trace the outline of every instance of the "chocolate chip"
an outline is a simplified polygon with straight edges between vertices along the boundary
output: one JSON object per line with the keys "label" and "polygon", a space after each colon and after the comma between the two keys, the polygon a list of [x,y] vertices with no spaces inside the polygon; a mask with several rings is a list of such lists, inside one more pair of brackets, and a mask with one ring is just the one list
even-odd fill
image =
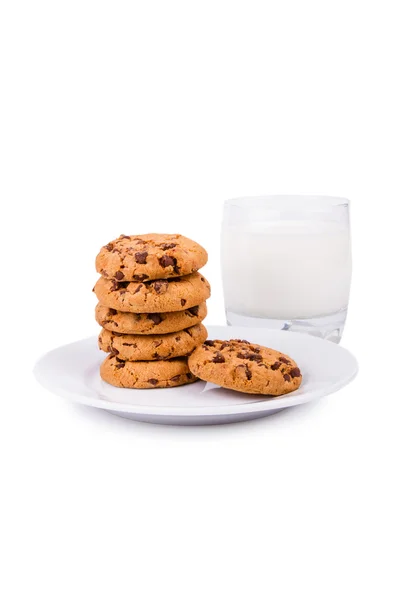
{"label": "chocolate chip", "polygon": [[181,339],[180,335],[179,337],[178,335],[175,339],[175,341],[179,342]]}
{"label": "chocolate chip", "polygon": [[251,361],[260,362],[262,361],[262,357],[259,355],[255,353],[251,353],[246,351],[247,352],[239,352],[237,355],[238,358],[250,360]]}
{"label": "chocolate chip", "polygon": [[154,342],[154,346],[157,347],[161,346],[163,342],[163,340],[158,340]]}
{"label": "chocolate chip", "polygon": [[152,354],[152,357],[155,359],[159,359],[160,357],[160,355],[156,352]]}
{"label": "chocolate chip", "polygon": [[237,366],[235,370],[240,370],[241,373],[244,373],[245,377],[246,375],[247,380],[250,380],[252,377],[252,373],[248,366],[249,365],[241,364]]}
{"label": "chocolate chip", "polygon": [[124,346],[127,346],[135,348],[137,348],[137,344],[135,343],[125,343],[127,342],[121,344]]}
{"label": "chocolate chip", "polygon": [[131,237],[132,236],[128,236],[121,234],[119,239],[129,239],[130,241]]}
{"label": "chocolate chip", "polygon": [[171,378],[170,377],[170,381],[174,382],[179,381],[181,376],[179,375],[177,375],[175,376]]}
{"label": "chocolate chip", "polygon": [[114,276],[116,278],[114,279],[121,280],[124,278],[124,275],[122,271],[118,270],[115,274]]}
{"label": "chocolate chip", "polygon": [[216,352],[213,357],[212,360],[213,363],[225,363],[225,359],[221,352]]}
{"label": "chocolate chip", "polygon": [[144,252],[136,252],[135,255],[135,259],[136,263],[141,264],[146,264],[147,261],[146,261],[148,254],[148,252]]}
{"label": "chocolate chip", "polygon": [[158,381],[157,379],[151,378],[153,379],[149,379],[148,382],[149,383],[152,385],[155,385],[153,386],[157,385]]}
{"label": "chocolate chip", "polygon": [[173,243],[163,243],[158,245],[163,251],[168,250],[173,248],[177,246],[177,244]]}
{"label": "chocolate chip", "polygon": [[186,304],[187,300],[185,299],[181,299],[181,305],[184,306]]}
{"label": "chocolate chip", "polygon": [[277,361],[272,365],[271,364],[271,369],[274,370],[278,370],[281,365],[281,363]]}
{"label": "chocolate chip", "polygon": [[194,316],[198,316],[199,310],[199,306],[195,306],[193,307],[188,309],[190,313]]}
{"label": "chocolate chip", "polygon": [[257,362],[258,363],[263,361],[262,356],[261,356],[258,354],[254,353],[249,356],[249,360]]}
{"label": "chocolate chip", "polygon": [[112,280],[111,287],[110,286],[110,291],[117,291],[120,287],[120,285],[117,280]]}
{"label": "chocolate chip", "polygon": [[120,362],[115,365],[116,370],[117,369],[120,369],[124,367],[125,366],[125,362],[123,361]]}
{"label": "chocolate chip", "polygon": [[[105,321],[103,322],[105,323],[100,323],[104,326],[105,324],[109,324],[111,323],[114,327],[118,327],[119,326],[118,323],[112,320],[107,320]],[[115,333],[117,332],[113,331],[114,334],[117,334]]]}
{"label": "chocolate chip", "polygon": [[108,274],[106,270],[105,269],[101,269],[101,271],[100,272],[103,277],[108,278]]}
{"label": "chocolate chip", "polygon": [[235,342],[247,344],[249,344],[251,343],[245,340],[238,339],[234,339],[230,341]]}
{"label": "chocolate chip", "polygon": [[160,324],[162,320],[162,318],[160,315],[160,314],[155,313],[151,313],[150,315],[149,313],[147,318],[152,321],[156,325]]}
{"label": "chocolate chip", "polygon": [[299,377],[300,377],[301,373],[299,368],[295,367],[297,368],[293,368],[289,373],[289,374],[292,378]]}
{"label": "chocolate chip", "polygon": [[168,288],[168,282],[165,280],[158,280],[154,282],[154,290],[155,290],[157,294],[161,294],[166,293],[166,292]]}
{"label": "chocolate chip", "polygon": [[206,340],[203,345],[206,346],[214,346],[215,344],[216,343],[212,340]]}
{"label": "chocolate chip", "polygon": [[113,249],[113,245],[114,244],[110,243],[105,246],[103,247],[109,251],[112,251]]}
{"label": "chocolate chip", "polygon": [[229,343],[227,342],[223,342],[220,348],[222,350],[229,346]]}
{"label": "chocolate chip", "polygon": [[205,282],[205,278],[203,277],[201,277],[201,281],[204,282]]}
{"label": "chocolate chip", "polygon": [[159,260],[159,264],[164,268],[168,267],[169,266],[175,266],[176,264],[176,259],[170,256],[165,254]]}
{"label": "chocolate chip", "polygon": [[134,294],[138,293],[143,286],[143,284],[139,284],[139,285],[135,290],[133,293]]}
{"label": "chocolate chip", "polygon": [[176,265],[174,267],[174,272],[179,275],[180,273],[180,267]]}
{"label": "chocolate chip", "polygon": [[283,376],[284,380],[289,381],[290,381],[290,377],[289,375],[285,373]]}
{"label": "chocolate chip", "polygon": [[250,348],[253,352],[258,354],[260,353],[260,349],[259,347],[251,346],[250,347]]}
{"label": "chocolate chip", "polygon": [[115,356],[119,354],[119,351],[111,346],[110,346],[108,351],[110,352],[112,356]]}
{"label": "chocolate chip", "polygon": [[117,314],[117,310],[113,309],[114,308],[109,308],[107,315],[108,316],[113,316]]}
{"label": "chocolate chip", "polygon": [[147,274],[136,274],[138,275],[134,275],[133,278],[134,281],[143,281],[150,278],[149,277]]}
{"label": "chocolate chip", "polygon": [[285,364],[291,364],[289,360],[287,358],[280,356],[279,359],[279,361]]}
{"label": "chocolate chip", "polygon": [[119,363],[124,363],[125,365],[125,361],[117,357],[115,357],[116,361]]}

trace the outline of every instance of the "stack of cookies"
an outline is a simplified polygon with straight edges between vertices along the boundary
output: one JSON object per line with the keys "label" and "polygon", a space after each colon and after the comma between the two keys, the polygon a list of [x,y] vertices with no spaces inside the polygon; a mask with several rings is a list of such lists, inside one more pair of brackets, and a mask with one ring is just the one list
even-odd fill
{"label": "stack of cookies", "polygon": [[102,248],[96,259],[96,269],[102,275],[93,289],[100,303],[96,306],[96,320],[103,328],[99,336],[99,348],[109,354],[101,366],[100,372],[102,379],[114,386],[129,388],[157,388],[172,387],[193,382],[197,379],[188,368],[188,356],[207,339],[207,331],[202,322],[207,313],[206,302],[210,295],[210,284],[197,270],[207,263],[207,252],[197,243],[181,235],[155,234],[130,236],[122,235]]}

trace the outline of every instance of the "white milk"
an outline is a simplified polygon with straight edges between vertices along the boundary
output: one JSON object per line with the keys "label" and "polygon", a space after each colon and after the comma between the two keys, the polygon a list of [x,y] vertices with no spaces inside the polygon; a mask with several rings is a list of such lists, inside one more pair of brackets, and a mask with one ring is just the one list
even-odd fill
{"label": "white milk", "polygon": [[226,310],[248,316],[283,319],[307,318],[328,315],[347,307],[351,275],[351,255],[349,231],[345,224],[334,222],[308,221],[280,221],[275,222],[247,223],[238,225],[224,224],[222,232],[222,268]]}

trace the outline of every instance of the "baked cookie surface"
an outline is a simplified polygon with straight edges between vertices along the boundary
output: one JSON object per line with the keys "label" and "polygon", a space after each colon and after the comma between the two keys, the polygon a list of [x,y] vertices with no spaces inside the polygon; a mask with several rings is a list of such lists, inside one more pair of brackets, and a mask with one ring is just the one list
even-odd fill
{"label": "baked cookie surface", "polygon": [[180,331],[203,321],[207,314],[206,302],[204,302],[199,305],[195,306],[183,311],[179,311],[163,313],[131,313],[118,311],[99,304],[96,306],[95,315],[96,321],[105,329],[110,331],[128,334],[144,335],[151,334],[163,334]]}
{"label": "baked cookie surface", "polygon": [[209,340],[196,349],[189,358],[189,367],[193,374],[203,380],[234,390],[251,394],[262,394],[276,396],[292,392],[300,386],[302,379],[301,372],[294,360],[280,352],[257,344],[252,344],[244,340]]}
{"label": "baked cookie surface", "polygon": [[181,311],[203,303],[210,295],[210,286],[207,280],[199,272],[167,280],[163,279],[143,283],[111,280],[101,277],[97,282],[93,290],[102,305],[124,312],[144,313],[155,313]]}
{"label": "baked cookie surface", "polygon": [[206,250],[196,242],[179,234],[145,234],[128,236],[123,235],[102,247],[96,258],[96,269],[103,277],[120,281],[128,281],[141,282],[156,279],[163,279],[193,273],[206,264],[208,256]]}
{"label": "baked cookie surface", "polygon": [[116,356],[109,355],[102,363],[100,369],[101,378],[106,382],[116,387],[145,389],[150,388],[159,388],[174,387],[195,382],[196,378],[189,370],[186,358],[177,358],[169,360],[151,361],[143,361],[135,362],[123,361]]}
{"label": "baked cookie surface", "polygon": [[160,335],[135,335],[114,333],[104,329],[100,332],[98,340],[100,349],[104,351],[112,354],[123,360],[132,361],[146,361],[163,360],[176,357],[182,357],[187,355],[206,340],[207,336],[207,330],[202,324],[198,324],[179,332]]}

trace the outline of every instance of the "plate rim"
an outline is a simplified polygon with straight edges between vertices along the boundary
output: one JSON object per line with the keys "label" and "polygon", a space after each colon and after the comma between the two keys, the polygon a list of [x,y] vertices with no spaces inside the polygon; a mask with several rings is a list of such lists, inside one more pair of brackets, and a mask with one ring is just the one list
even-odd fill
{"label": "plate rim", "polygon": [[[332,394],[344,387],[354,380],[358,372],[358,362],[352,353],[342,346],[334,344],[353,361],[353,369],[348,376],[321,391],[308,392],[305,396],[288,394],[279,397],[231,405],[191,407],[177,406],[165,407],[159,406],[127,404],[120,402],[113,402],[99,398],[93,398],[87,395],[72,392],[52,382],[41,370],[41,365],[49,355],[69,346],[91,340],[97,340],[96,335],[85,338],[59,346],[43,354],[35,363],[33,373],[36,379],[44,388],[53,393],[76,403],[106,410],[134,415],[146,416],[203,417],[211,417],[215,416],[262,413],[307,403]],[[311,343],[333,344],[331,342],[302,333],[294,332],[284,332],[285,335],[298,336],[315,340]],[[207,327],[230,327],[226,325],[210,325]]]}

